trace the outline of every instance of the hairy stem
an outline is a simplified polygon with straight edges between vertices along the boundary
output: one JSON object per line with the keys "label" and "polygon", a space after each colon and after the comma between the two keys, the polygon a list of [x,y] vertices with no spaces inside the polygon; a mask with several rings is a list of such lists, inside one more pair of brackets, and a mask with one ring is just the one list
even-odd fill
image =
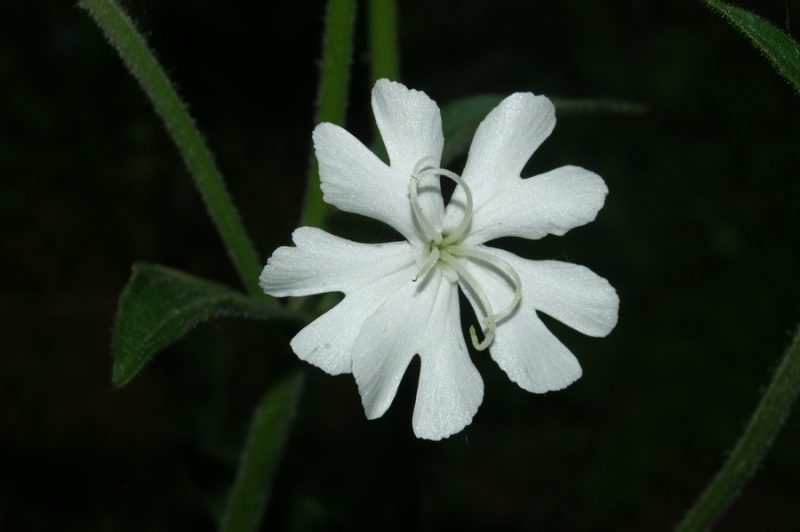
{"label": "hairy stem", "polygon": [[241,221],[212,155],[183,103],[166,74],[131,19],[115,0],[80,0],[79,5],[86,10],[118,53],[126,67],[137,80],[169,132],[190,172],[229,255],[243,283],[250,294],[264,296],[257,282],[261,269],[261,263]]}
{"label": "hairy stem", "polygon": [[742,435],[725,463],[677,527],[677,531],[686,532],[706,530],[711,527],[734,500],[744,485],[752,476],[766,455],[775,437],[779,432],[793,405],[800,390],[800,326],[775,372],[771,382]]}
{"label": "hairy stem", "polygon": [[[328,122],[340,125],[344,123],[348,97],[350,67],[352,60],[355,13],[355,0],[329,0],[325,20],[325,26],[322,47],[322,60],[315,123]],[[320,227],[324,224],[327,207],[323,200],[320,184],[318,163],[312,146],[301,224]]]}
{"label": "hairy stem", "polygon": [[373,82],[383,78],[394,80],[399,80],[400,74],[400,65],[397,20],[397,9],[396,0],[369,0],[368,6],[370,71]]}

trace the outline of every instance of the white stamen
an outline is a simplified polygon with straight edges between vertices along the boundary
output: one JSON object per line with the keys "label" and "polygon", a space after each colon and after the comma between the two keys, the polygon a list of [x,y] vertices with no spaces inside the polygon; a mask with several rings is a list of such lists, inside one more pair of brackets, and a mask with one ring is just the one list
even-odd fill
{"label": "white stamen", "polygon": [[442,240],[441,235],[433,226],[422,210],[418,197],[418,191],[419,183],[427,174],[420,173],[428,160],[434,161],[434,159],[428,156],[419,160],[415,166],[409,184],[409,193],[411,206],[416,218],[422,229],[427,239],[437,244]]}
{"label": "white stamen", "polygon": [[[481,322],[484,335],[483,341],[479,341],[474,325],[469,327],[470,337],[475,350],[482,351],[489,347],[494,339],[498,322],[511,315],[520,303],[522,294],[522,283],[518,274],[507,262],[492,254],[459,244],[468,231],[473,213],[473,198],[469,188],[460,176],[448,170],[434,167],[435,159],[431,157],[424,157],[416,163],[409,184],[409,193],[411,205],[417,220],[429,243],[429,253],[412,282],[424,279],[439,261],[450,266],[470,290],[475,294],[486,316]],[[419,201],[418,190],[420,183],[425,177],[438,175],[449,178],[464,189],[466,200],[463,218],[457,227],[444,238],[425,215]],[[494,312],[487,295],[475,278],[470,274],[461,262],[461,258],[482,261],[497,267],[510,281],[514,289],[514,294],[510,303],[499,312]]]}
{"label": "white stamen", "polygon": [[490,303],[486,294],[481,288],[477,281],[460,263],[456,257],[447,252],[443,252],[440,257],[440,260],[451,267],[459,276],[470,289],[474,292],[482,307],[486,316],[482,323],[482,327],[484,330],[484,340],[481,342],[478,341],[474,326],[470,326],[470,334],[473,345],[477,351],[485,350],[493,342],[496,325],[493,319],[494,314]]}
{"label": "white stamen", "polygon": [[439,248],[434,246],[432,250],[423,264],[416,276],[412,280],[412,282],[416,282],[420,279],[424,279],[427,274],[431,271],[438,261],[440,256]]}
{"label": "white stamen", "polygon": [[[473,200],[471,191],[464,181],[456,174],[446,169],[424,165],[429,161],[434,162],[433,157],[427,156],[419,160],[414,168],[409,185],[409,191],[412,208],[422,228],[429,240],[437,244],[450,244],[460,241],[468,230],[473,211]],[[419,203],[418,196],[418,189],[420,181],[426,177],[437,175],[449,178],[464,190],[466,198],[466,203],[464,216],[459,224],[444,240],[425,215]]]}
{"label": "white stamen", "polygon": [[496,322],[500,321],[512,314],[521,301],[522,293],[522,281],[518,274],[511,265],[497,256],[474,248],[463,246],[453,246],[448,249],[449,253],[455,256],[467,257],[482,261],[497,267],[511,280],[514,288],[514,295],[511,302],[501,311],[486,318]]}
{"label": "white stamen", "polygon": [[447,177],[454,181],[457,186],[461,186],[465,193],[467,202],[465,210],[464,216],[458,226],[446,237],[442,240],[442,244],[449,244],[460,241],[467,231],[470,223],[473,211],[473,200],[471,192],[469,188],[463,180],[455,173],[445,169],[440,168],[438,169],[429,169],[423,170],[423,174],[428,175],[438,175]]}

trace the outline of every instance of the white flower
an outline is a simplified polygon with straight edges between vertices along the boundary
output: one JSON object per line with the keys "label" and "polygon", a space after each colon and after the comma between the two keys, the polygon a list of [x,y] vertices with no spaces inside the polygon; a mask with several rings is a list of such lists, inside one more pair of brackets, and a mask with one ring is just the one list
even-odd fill
{"label": "white flower", "polygon": [[[390,406],[402,377],[415,353],[421,357],[421,368],[413,417],[413,432],[419,437],[436,440],[452,435],[469,424],[483,399],[483,382],[469,356],[460,320],[458,287],[464,292],[480,321],[483,339],[470,327],[471,341],[478,352],[488,348],[491,356],[517,385],[536,394],[564,388],[580,377],[582,369],[574,356],[544,325],[536,313],[542,311],[586,335],[605,337],[617,323],[618,297],[608,282],[585,267],[557,261],[532,261],[484,244],[507,235],[537,240],[548,234],[559,235],[593,220],[603,204],[608,189],[600,176],[577,166],[566,166],[526,179],[519,177],[525,163],[555,127],[554,105],[546,97],[517,92],[504,100],[478,126],[462,177],[439,167],[443,138],[439,108],[426,94],[387,80],[379,80],[372,91],[372,109],[391,162],[388,166],[343,128],[324,122],[312,132],[325,201],[343,210],[383,221],[403,235],[404,241],[381,244],[356,243],[307,226],[293,232],[294,247],[277,248],[259,279],[266,293],[279,297],[341,292],[346,296],[340,303],[299,332],[290,343],[297,356],[333,375],[353,372],[368,419],[379,418]],[[458,186],[445,209],[438,177],[451,178]]]}

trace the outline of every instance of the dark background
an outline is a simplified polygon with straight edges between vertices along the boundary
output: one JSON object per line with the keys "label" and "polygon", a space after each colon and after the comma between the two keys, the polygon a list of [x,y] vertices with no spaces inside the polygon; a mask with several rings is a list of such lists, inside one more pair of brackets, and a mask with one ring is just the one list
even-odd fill
{"label": "dark background", "polygon": [[[419,363],[413,364],[390,411],[380,421],[366,422],[352,377],[331,377],[299,361],[287,350],[292,327],[254,322],[215,321],[164,352],[122,391],[110,387],[110,332],[116,300],[136,259],[157,262],[237,286],[237,280],[178,154],[137,86],[85,14],[68,2],[4,2],[0,7],[0,328],[0,530],[211,530],[233,476],[246,424],[261,392],[291,370],[305,371],[307,386],[266,517],[265,530],[365,529],[668,530],[677,522],[731,449],[800,318],[799,98],[740,34],[696,2],[584,2],[400,2],[403,81],[444,103],[463,96],[521,90],[563,97],[610,97],[644,102],[651,110],[644,116],[562,116],[554,134],[535,155],[528,173],[572,163],[602,174],[612,191],[595,224],[523,247],[526,257],[560,259],[587,265],[610,280],[622,296],[619,326],[607,339],[590,339],[553,324],[584,366],[584,377],[563,392],[538,396],[520,390],[482,353],[473,357],[486,382],[485,400],[471,427],[440,444],[413,439],[410,422]],[[313,117],[323,1],[266,3],[127,1],[127,5],[185,98],[208,139],[262,258],[288,241],[298,218]],[[757,475],[721,522],[720,530],[797,530],[800,525],[800,427],[794,414]],[[363,12],[359,12],[349,128],[366,141],[371,133]],[[752,0],[744,4],[786,29],[788,19],[800,27],[800,3]]]}

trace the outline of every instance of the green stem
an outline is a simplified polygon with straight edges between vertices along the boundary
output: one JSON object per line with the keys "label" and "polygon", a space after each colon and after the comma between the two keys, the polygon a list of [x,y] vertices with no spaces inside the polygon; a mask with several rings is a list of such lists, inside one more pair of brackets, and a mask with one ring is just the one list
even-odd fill
{"label": "green stem", "polygon": [[395,80],[400,80],[400,65],[397,20],[397,6],[395,0],[368,0],[370,69],[373,83],[379,79],[384,78]]}
{"label": "green stem", "polygon": [[239,217],[212,155],[187,110],[167,76],[131,19],[115,0],[80,0],[79,5],[88,12],[120,56],[123,62],[139,83],[165,125],[190,171],[234,265],[250,295],[264,295],[258,284],[261,263]]}
{"label": "green stem", "polygon": [[285,448],[291,423],[296,413],[303,382],[303,374],[298,374],[285,379],[266,392],[254,414],[249,433],[243,449],[238,472],[227,501],[226,508],[219,527],[220,532],[255,532],[260,529],[262,518],[272,490],[272,482]]}
{"label": "green stem", "polygon": [[[328,122],[340,125],[344,125],[348,94],[350,67],[352,60],[355,11],[355,0],[329,0],[327,9],[322,49],[322,61],[315,123]],[[320,185],[318,164],[312,147],[310,156],[309,169],[301,225],[323,227],[327,207],[323,200]]]}
{"label": "green stem", "polygon": [[743,486],[751,477],[767,453],[775,437],[779,432],[792,407],[800,390],[800,326],[775,373],[771,382],[749,423],[726,462],[676,529],[682,532],[690,532],[706,530],[711,527],[736,497]]}

